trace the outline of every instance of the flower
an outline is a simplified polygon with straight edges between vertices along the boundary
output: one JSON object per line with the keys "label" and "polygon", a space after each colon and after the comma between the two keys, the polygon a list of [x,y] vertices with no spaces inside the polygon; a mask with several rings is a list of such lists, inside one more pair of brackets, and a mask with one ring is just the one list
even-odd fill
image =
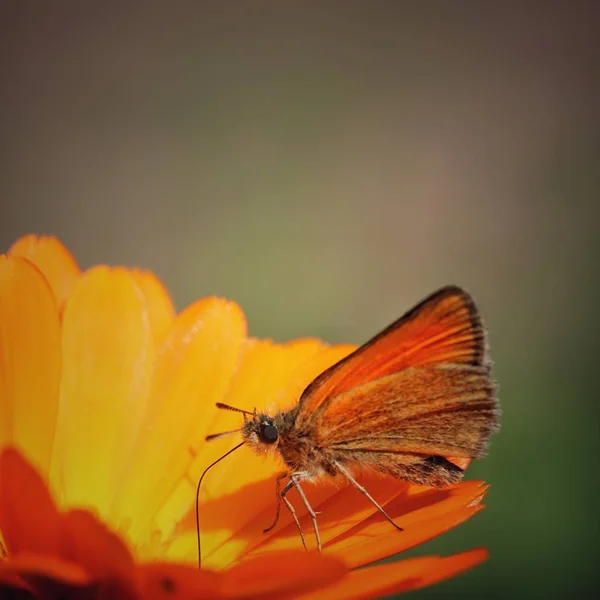
{"label": "flower", "polygon": [[[467,481],[446,490],[411,485],[384,477],[362,477],[363,483],[405,530],[399,534],[352,486],[341,488],[325,481],[306,489],[318,515],[324,553],[303,552],[292,516],[282,513],[279,525],[266,535],[262,531],[272,521],[275,507],[275,476],[281,468],[273,458],[260,458],[243,446],[206,475],[200,502],[203,569],[197,567],[195,495],[197,481],[204,468],[234,445],[230,436],[206,444],[206,434],[239,428],[239,415],[214,409],[219,401],[247,410],[291,406],[312,378],[355,348],[348,345],[329,346],[313,338],[282,344],[248,337],[244,314],[235,303],[219,298],[204,298],[177,314],[164,287],[153,274],[141,270],[100,266],[82,272],[64,246],[55,238],[28,236],[17,241],[0,260],[0,449],[0,528],[8,555],[0,564],[0,584],[50,598],[57,588],[68,588],[76,597],[137,598],[368,598],[413,589],[453,576],[483,561],[488,553],[480,548],[446,558],[431,556],[357,569],[422,543],[462,522],[481,510],[486,487],[481,481]],[[300,503],[295,503],[306,531],[311,529]]]}

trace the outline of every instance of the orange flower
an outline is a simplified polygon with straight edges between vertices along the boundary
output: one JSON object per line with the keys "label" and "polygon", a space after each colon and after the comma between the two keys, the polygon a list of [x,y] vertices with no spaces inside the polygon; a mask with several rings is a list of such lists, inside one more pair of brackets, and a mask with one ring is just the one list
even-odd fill
{"label": "orange flower", "polygon": [[[424,557],[357,570],[352,570],[411,548],[459,524],[480,510],[486,487],[480,481],[468,481],[445,491],[412,485],[381,477],[362,477],[363,483],[405,530],[400,534],[352,487],[339,488],[325,481],[307,490],[319,517],[324,553],[303,552],[292,517],[283,513],[278,526],[267,535],[261,531],[272,522],[275,506],[275,475],[280,467],[273,458],[259,459],[247,447],[238,450],[207,475],[201,496],[203,570],[198,570],[194,503],[196,483],[203,469],[233,445],[231,437],[204,443],[205,434],[239,427],[239,415],[215,410],[217,400],[248,410],[293,404],[310,379],[352,350],[352,346],[328,346],[316,339],[304,339],[285,344],[248,338],[244,316],[237,304],[218,298],[202,299],[177,315],[165,289],[151,273],[123,268],[94,267],[82,274],[73,258],[57,239],[29,236],[16,242],[6,256],[0,256],[0,449],[0,526],[8,556],[0,564],[0,587],[20,587],[47,598],[62,586],[83,597],[131,598],[370,598],[424,586],[459,573],[483,561],[487,555],[482,548],[449,557]],[[311,523],[296,504],[307,532]]]}

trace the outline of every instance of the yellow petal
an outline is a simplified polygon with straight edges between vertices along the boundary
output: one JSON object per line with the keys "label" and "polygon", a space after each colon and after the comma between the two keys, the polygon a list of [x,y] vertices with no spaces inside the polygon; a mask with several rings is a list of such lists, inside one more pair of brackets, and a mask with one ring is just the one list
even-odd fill
{"label": "yellow petal", "polygon": [[[304,340],[289,344],[267,347],[263,344],[258,344],[246,353],[225,401],[243,409],[264,411],[270,413],[291,408],[297,403],[304,388],[320,373],[351,351],[351,346],[327,346],[314,340]],[[248,481],[261,480],[261,474],[266,476],[282,465],[276,460],[263,460],[247,448],[233,456],[212,473],[206,489],[206,495],[215,498],[240,488]],[[203,446],[201,454],[190,471],[190,479],[197,480],[202,470],[223,452],[222,448],[231,447],[238,438],[234,436],[224,444],[210,443]],[[239,429],[243,423],[241,415],[213,409],[213,413],[218,419],[213,426],[218,433],[217,424],[225,429]],[[246,389],[253,390],[251,394],[241,392]]]}
{"label": "yellow petal", "polygon": [[5,444],[14,443],[23,449],[41,472],[48,473],[55,430],[60,372],[60,327],[57,306],[47,281],[36,267],[26,259],[1,255],[0,260],[0,447]]}
{"label": "yellow petal", "polygon": [[246,334],[246,325],[243,313],[236,304],[217,298],[208,298],[191,306],[177,317],[157,356],[148,411],[140,431],[140,437],[134,451],[136,458],[135,468],[129,470],[119,495],[119,518],[122,528],[132,523],[129,535],[138,545],[148,543],[156,526],[155,517],[185,474],[204,439],[214,412],[214,403],[222,400],[237,366]]}
{"label": "yellow petal", "polygon": [[173,323],[175,316],[175,310],[168,292],[161,282],[153,273],[136,269],[132,271],[132,275],[145,298],[146,308],[154,341],[156,347],[160,346]]}
{"label": "yellow petal", "polygon": [[[345,349],[330,349],[318,340],[309,339],[283,345],[275,344],[269,340],[252,342],[246,348],[224,400],[226,404],[249,411],[258,410],[272,413],[285,408],[291,408],[298,399],[303,389],[321,369],[322,363],[329,364]],[[243,485],[247,479],[260,480],[262,476],[272,473],[277,464],[274,460],[253,460],[256,456],[246,448],[210,474],[210,484],[206,489],[208,496],[223,495]],[[190,478],[196,481],[204,468],[241,440],[239,434],[203,444],[201,452],[190,470]],[[210,433],[239,429],[244,422],[241,414],[212,408]],[[241,457],[247,457],[245,465],[238,464]],[[243,478],[231,477],[234,473]]]}
{"label": "yellow petal", "polygon": [[25,257],[37,266],[47,279],[61,311],[66,301],[70,295],[80,275],[80,270],[74,258],[60,241],[53,237],[32,235],[27,235],[17,240],[10,249],[10,255]]}
{"label": "yellow petal", "polygon": [[[236,371],[223,402],[247,410],[267,406],[280,396],[296,370],[307,358],[323,350],[325,344],[315,339],[302,340],[284,345],[278,345],[269,340],[253,340],[246,342]],[[200,453],[188,471],[190,475],[181,481],[157,517],[157,521],[166,529],[166,524],[177,522],[177,536],[167,551],[170,558],[197,560],[197,548],[195,518],[195,498],[197,481],[203,468],[241,440],[238,434],[202,445]],[[276,463],[272,460],[257,460],[254,468],[237,473],[232,481],[222,481],[216,468],[211,474],[213,489],[216,481],[220,496],[227,487],[237,487],[249,479],[259,479],[273,473]],[[241,415],[212,407],[213,418],[210,432],[238,429],[240,425]],[[203,517],[203,521],[211,523],[210,530],[222,530],[217,535],[221,542],[229,538],[232,532],[221,525],[225,513],[217,510],[216,522],[212,513]],[[227,517],[244,522],[251,517],[254,511],[254,504],[246,504],[247,511],[227,511]],[[217,537],[213,537],[210,544],[218,543]],[[248,448],[239,451],[248,453]],[[213,496],[210,491],[205,496]]]}
{"label": "yellow petal", "polygon": [[[244,446],[226,459],[211,471],[203,483],[201,514],[202,518],[203,550],[206,554],[206,565],[219,568],[231,563],[247,546],[265,540],[262,530],[273,520],[275,508],[275,478],[277,473],[286,469],[276,456],[260,457]],[[352,346],[339,346],[327,347],[311,339],[287,345],[272,347],[270,352],[250,353],[244,358],[249,362],[248,368],[241,367],[238,373],[248,387],[256,389],[254,404],[259,410],[273,411],[290,408],[298,401],[303,390],[317,375],[353,350]],[[197,482],[202,471],[219,455],[239,441],[239,437],[232,436],[206,445],[190,471],[189,481]],[[235,383],[226,399],[236,406],[240,405],[233,393],[236,388]],[[233,415],[239,428],[242,423],[239,415]],[[242,408],[253,409],[250,404],[243,406],[245,400],[241,397]],[[248,523],[253,523],[251,531],[245,529]],[[261,381],[265,390],[263,395],[260,390]],[[276,384],[273,388],[269,382],[272,378]],[[243,510],[234,510],[236,506],[243,506]]]}
{"label": "yellow petal", "polygon": [[145,304],[145,299],[131,274],[127,270],[98,267],[83,274],[66,306],[63,317],[63,363],[56,451],[53,460],[53,476],[57,478],[63,493],[63,500],[70,505],[95,506],[104,517],[108,515],[124,468],[128,463],[140,420],[145,411],[154,359],[153,339]]}

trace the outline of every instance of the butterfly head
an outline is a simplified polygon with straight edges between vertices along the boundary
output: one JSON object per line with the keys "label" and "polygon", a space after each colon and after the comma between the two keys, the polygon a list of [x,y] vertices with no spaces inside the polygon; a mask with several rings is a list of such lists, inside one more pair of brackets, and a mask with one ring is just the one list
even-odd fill
{"label": "butterfly head", "polygon": [[278,413],[274,416],[264,413],[259,413],[255,410],[252,412],[237,408],[221,403],[217,403],[217,408],[242,413],[244,418],[244,423],[240,429],[233,430],[207,436],[205,440],[209,441],[224,436],[236,433],[241,433],[243,442],[259,454],[265,453],[277,447],[280,440],[280,435],[285,426],[283,413]]}
{"label": "butterfly head", "polygon": [[260,453],[266,452],[276,447],[279,441],[280,435],[280,425],[277,419],[263,413],[255,413],[251,418],[246,421],[242,427],[241,432],[244,442],[254,450]]}

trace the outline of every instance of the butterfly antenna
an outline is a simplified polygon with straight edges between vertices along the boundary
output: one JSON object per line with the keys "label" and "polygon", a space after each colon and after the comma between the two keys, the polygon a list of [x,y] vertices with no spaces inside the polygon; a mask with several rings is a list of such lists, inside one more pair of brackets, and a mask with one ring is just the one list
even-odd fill
{"label": "butterfly antenna", "polygon": [[196,501],[195,505],[196,511],[197,540],[198,548],[198,563],[200,569],[201,567],[201,548],[200,531],[199,508],[199,497],[201,484],[205,475],[210,469],[236,450],[243,446],[245,442],[241,442],[212,463],[205,469],[200,478],[198,482],[196,494]]}
{"label": "butterfly antenna", "polygon": [[211,441],[231,434],[240,432],[242,430],[240,429],[235,429],[237,430],[233,430],[222,432],[220,433],[207,435],[205,438],[205,441]]}
{"label": "butterfly antenna", "polygon": [[227,410],[253,416],[255,414],[252,412],[248,411],[238,408],[219,402],[216,402],[216,407],[220,409]]}

